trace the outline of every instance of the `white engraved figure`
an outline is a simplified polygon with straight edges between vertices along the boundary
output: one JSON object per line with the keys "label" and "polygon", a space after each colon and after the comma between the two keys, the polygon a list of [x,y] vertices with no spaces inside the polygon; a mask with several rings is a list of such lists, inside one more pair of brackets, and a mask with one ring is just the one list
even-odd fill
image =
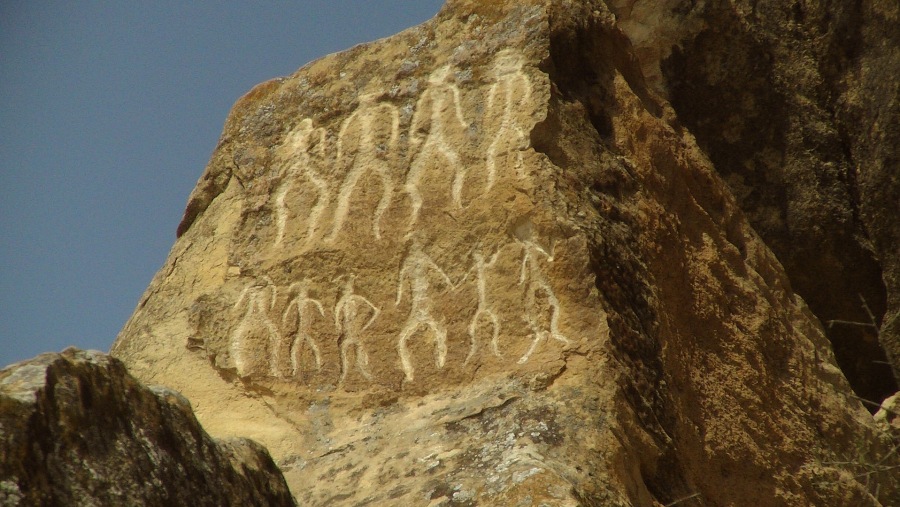
{"label": "white engraved figure", "polygon": [[477,350],[478,345],[476,336],[480,320],[484,318],[488,319],[492,327],[491,350],[495,356],[501,357],[499,350],[499,338],[500,324],[497,315],[489,308],[486,298],[486,269],[493,267],[496,262],[499,252],[495,252],[488,261],[485,261],[484,256],[481,252],[475,251],[471,254],[476,264],[469,271],[463,279],[463,281],[474,268],[477,277],[476,283],[478,298],[478,303],[476,311],[468,327],[468,333],[470,337],[470,350],[464,363],[465,365],[473,357]]}
{"label": "white engraved figure", "polygon": [[[526,291],[526,317],[532,332],[533,341],[527,352],[519,359],[518,364],[525,364],[541,341],[547,338],[551,338],[567,345],[571,342],[559,330],[560,305],[559,301],[540,269],[537,258],[538,254],[545,256],[549,262],[553,262],[553,255],[531,241],[523,241],[523,256],[519,284],[521,285],[527,282]],[[549,329],[545,328],[540,319],[546,308],[541,308],[538,302],[538,296],[542,291],[545,295],[550,312]]]}
{"label": "white engraved figure", "polygon": [[[360,95],[358,108],[343,122],[338,136],[336,165],[340,168],[349,163],[349,169],[341,185],[331,233],[326,240],[333,243],[342,228],[349,212],[351,197],[361,178],[368,172],[374,171],[380,177],[382,188],[382,196],[373,215],[373,232],[376,239],[381,239],[380,221],[390,203],[393,192],[393,184],[390,174],[390,159],[396,151],[399,134],[399,114],[397,108],[391,104],[375,102],[380,94],[372,93]],[[348,146],[353,140],[357,141],[355,153],[348,154]],[[384,137],[386,127],[391,129],[386,139],[382,140],[376,134]],[[351,156],[353,160],[347,161]]]}
{"label": "white engraved figure", "polygon": [[318,300],[310,298],[308,294],[308,287],[309,279],[299,283],[292,283],[287,292],[292,293],[296,287],[297,292],[286,308],[282,318],[282,324],[286,325],[289,317],[295,308],[297,317],[297,329],[290,348],[292,376],[296,376],[300,368],[300,354],[303,344],[308,345],[312,351],[316,362],[316,369],[321,371],[322,363],[320,350],[310,334],[309,327],[309,318],[306,318],[306,307],[312,305],[324,318],[324,310],[322,305]]}
{"label": "white engraved figure", "polygon": [[419,98],[410,128],[412,151],[417,152],[412,161],[404,189],[410,196],[412,208],[410,226],[416,223],[423,200],[419,188],[422,172],[431,164],[445,162],[448,168],[454,172],[450,194],[454,205],[458,208],[462,208],[462,194],[463,180],[466,171],[457,152],[453,147],[453,141],[447,142],[446,137],[453,139],[463,139],[468,126],[463,116],[459,89],[453,84],[447,82],[451,71],[451,66],[444,66],[434,71],[429,78],[429,86]]}
{"label": "white engraved figure", "polygon": [[493,70],[495,82],[491,87],[487,102],[487,110],[491,118],[500,118],[497,131],[491,134],[494,138],[487,151],[487,176],[486,191],[492,187],[496,179],[498,158],[508,161],[512,156],[517,178],[525,177],[522,151],[528,148],[530,144],[526,128],[518,119],[521,115],[530,113],[532,88],[530,80],[522,70],[523,62],[522,56],[510,50],[503,50],[496,57]]}
{"label": "white engraved figure", "polygon": [[[356,366],[366,379],[372,380],[372,375],[367,371],[368,361],[368,356],[361,340],[361,335],[375,320],[381,311],[364,297],[354,293],[354,285],[355,275],[347,275],[341,297],[336,304],[334,312],[342,363],[340,384],[343,384],[350,369],[348,351],[351,346],[355,347],[356,359]],[[366,313],[370,314],[366,320]]]}
{"label": "white engraved figure", "polygon": [[[254,357],[258,357],[258,353],[253,350],[261,345],[268,350],[267,356],[270,375],[277,376],[280,359],[281,334],[269,315],[274,308],[277,298],[277,288],[269,277],[264,277],[248,285],[241,293],[234,307],[239,308],[242,304],[246,303],[243,317],[232,335],[230,352],[235,364],[238,375],[244,376],[255,370]],[[267,338],[260,341],[258,333],[262,333]],[[265,342],[260,345],[259,341]]]}
{"label": "white engraved figure", "polygon": [[282,148],[287,166],[282,177],[282,181],[275,193],[275,209],[277,230],[276,245],[280,244],[283,240],[287,217],[287,206],[285,202],[288,193],[299,178],[304,176],[316,189],[317,197],[308,217],[306,242],[310,241],[319,219],[325,207],[330,200],[330,191],[327,183],[317,172],[313,162],[313,154],[315,154],[315,162],[320,163],[324,156],[325,144],[325,130],[321,128],[313,128],[311,119],[307,118],[302,120],[298,127],[286,137],[285,142]]}
{"label": "white engraved figure", "polygon": [[449,287],[453,285],[449,277],[429,256],[422,251],[418,241],[414,240],[409,252],[400,270],[396,305],[401,304],[404,282],[409,280],[411,304],[410,313],[399,335],[398,348],[402,368],[408,381],[412,381],[414,372],[406,342],[423,326],[431,330],[434,335],[436,344],[436,366],[441,368],[445,365],[447,353],[447,331],[445,325],[434,317],[429,300],[431,285],[428,275],[431,269],[441,277]]}

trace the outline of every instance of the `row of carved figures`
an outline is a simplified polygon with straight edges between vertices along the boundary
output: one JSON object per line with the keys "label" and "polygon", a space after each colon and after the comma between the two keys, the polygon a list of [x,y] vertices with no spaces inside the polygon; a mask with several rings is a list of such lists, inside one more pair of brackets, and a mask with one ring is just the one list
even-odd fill
{"label": "row of carved figures", "polygon": [[[314,358],[317,371],[322,369],[322,353],[312,330],[312,321],[324,319],[326,312],[322,302],[309,295],[309,280],[291,284],[287,291],[291,296],[279,320],[272,316],[278,298],[277,287],[267,276],[250,283],[241,293],[233,308],[243,310],[243,316],[231,336],[230,352],[240,376],[253,373],[248,366],[251,357],[260,357],[260,350],[251,350],[260,343],[248,339],[252,334],[262,332],[267,338],[262,355],[268,359],[268,376],[283,377],[283,350],[288,349],[292,377],[300,373],[299,356],[306,346]],[[465,275],[456,282],[414,241],[400,269],[395,304],[399,307],[404,297],[404,288],[409,287],[410,311],[399,333],[396,346],[401,367],[408,381],[414,380],[414,367],[411,362],[408,343],[418,332],[430,332],[434,336],[436,367],[444,368],[447,356],[447,327],[437,316],[432,304],[432,280],[438,278],[454,291],[473,276],[478,298],[477,307],[467,329],[471,347],[465,363],[472,359],[478,348],[476,336],[480,326],[491,325],[491,352],[498,357],[502,356],[499,342],[501,322],[487,297],[488,272],[496,263],[500,249],[488,258],[480,252],[471,253],[473,264]],[[539,257],[553,261],[552,254],[531,241],[519,241],[522,251],[519,284],[525,287],[526,320],[530,328],[531,345],[518,360],[519,365],[526,363],[542,342],[554,340],[568,346],[570,340],[559,331],[560,302],[541,270]],[[363,337],[382,312],[379,306],[355,291],[353,275],[343,276],[343,286],[332,311],[341,357],[341,384],[345,380],[350,370],[355,367],[364,378],[372,380]],[[280,329],[296,319],[296,332],[286,338]],[[355,351],[355,365],[351,365],[350,350]],[[550,315],[549,322],[543,322],[539,315]],[[283,347],[286,339],[290,340],[289,347]]]}
{"label": "row of carved figures", "polygon": [[[341,231],[349,213],[353,194],[362,179],[373,172],[381,183],[382,193],[373,215],[373,233],[376,239],[381,239],[381,219],[391,202],[395,189],[387,159],[396,151],[399,138],[399,111],[395,105],[378,101],[379,93],[361,94],[357,109],[344,120],[337,135],[334,165],[347,170],[337,192],[331,228],[324,240],[332,243]],[[417,222],[424,198],[419,188],[425,169],[438,160],[453,171],[450,193],[452,205],[461,209],[464,182],[467,170],[452,139],[463,140],[469,126],[463,114],[459,88],[449,80],[453,68],[444,65],[430,75],[427,87],[418,100],[410,128],[410,144],[414,153],[401,191],[408,195],[411,205],[410,228]],[[486,135],[491,141],[486,154],[484,193],[496,183],[498,166],[513,165],[518,178],[524,177],[523,151],[529,147],[529,127],[521,117],[531,108],[532,83],[522,69],[524,59],[515,52],[504,50],[497,55],[493,69],[494,81],[487,95],[487,115],[496,119],[495,129]],[[287,195],[297,182],[308,181],[317,196],[307,218],[307,242],[311,239],[326,208],[333,198],[331,185],[316,168],[325,164],[326,131],[307,117],[287,136],[282,148],[281,183],[274,192],[274,212],[277,231],[275,245],[283,242],[288,218]]]}

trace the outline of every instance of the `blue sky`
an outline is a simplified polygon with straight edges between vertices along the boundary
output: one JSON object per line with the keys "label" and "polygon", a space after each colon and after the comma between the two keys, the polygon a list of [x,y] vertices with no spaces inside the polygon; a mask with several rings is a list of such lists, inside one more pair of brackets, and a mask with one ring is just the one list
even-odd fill
{"label": "blue sky", "polygon": [[433,17],[443,0],[304,0],[296,2],[265,2],[95,1],[91,2],[6,0],[0,3],[0,366],[69,345],[107,351],[173,244],[186,199],[203,170],[220,133],[227,112],[236,99],[255,84],[289,73],[317,57],[395,33]]}

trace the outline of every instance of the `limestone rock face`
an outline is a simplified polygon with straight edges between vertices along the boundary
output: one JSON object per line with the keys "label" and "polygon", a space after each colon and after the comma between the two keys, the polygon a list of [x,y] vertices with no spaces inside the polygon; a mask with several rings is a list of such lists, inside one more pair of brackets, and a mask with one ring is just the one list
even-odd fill
{"label": "limestone rock face", "polygon": [[120,361],[99,352],[68,349],[60,354],[43,354],[31,360],[15,364],[0,371],[0,506],[32,505],[130,505],[153,506],[196,505],[220,506],[225,505],[295,505],[282,475],[264,448],[248,439],[215,441],[201,429],[186,398],[166,388],[146,388],[128,374]]}
{"label": "limestone rock face", "polygon": [[[711,158],[667,99],[667,65],[647,60],[674,58],[671,48],[642,49],[638,36],[601,1],[449,2],[434,20],[395,36],[323,58],[287,77],[259,85],[236,103],[204,175],[192,194],[173,250],[112,349],[143,380],[173,387],[190,398],[204,427],[215,435],[248,436],[267,445],[299,501],[303,505],[871,505],[897,503],[900,487],[889,467],[900,464],[888,431],[873,421],[838,368],[820,320],[792,290],[792,280],[750,223]],[[668,43],[704,24],[702,18],[661,38]],[[852,464],[872,462],[881,467],[863,472]]]}

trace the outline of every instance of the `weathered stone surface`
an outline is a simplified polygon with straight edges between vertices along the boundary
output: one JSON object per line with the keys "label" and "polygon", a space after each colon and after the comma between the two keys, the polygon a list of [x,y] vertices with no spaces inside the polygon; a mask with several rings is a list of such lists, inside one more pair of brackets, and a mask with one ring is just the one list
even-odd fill
{"label": "weathered stone surface", "polygon": [[679,119],[694,134],[754,226],[785,267],[793,286],[825,326],[838,360],[858,395],[877,403],[898,389],[881,346],[888,351],[900,380],[900,327],[895,319],[900,311],[900,156],[897,151],[900,144],[900,7],[896,1],[867,0],[858,2],[754,0],[711,2],[616,0],[611,3],[656,91],[670,99]]}
{"label": "weathered stone surface", "polygon": [[129,375],[121,362],[102,353],[69,349],[59,354],[43,354],[0,371],[0,506],[138,505],[142,506],[209,505],[295,505],[281,474],[264,448],[248,439],[213,440],[200,427],[187,400],[174,391],[160,387],[146,388]]}
{"label": "weathered stone surface", "polygon": [[[260,85],[236,103],[212,159],[189,202],[176,245],[112,349],[140,378],[185,392],[210,433],[256,438],[271,450],[301,505],[668,505],[873,505],[897,503],[900,486],[890,468],[899,462],[890,434],[860,404],[837,365],[820,321],[797,294],[778,260],[752,227],[710,157],[666,98],[666,65],[655,73],[603,1],[487,2],[453,0],[434,20],[400,34],[313,62],[291,76]],[[862,476],[852,463],[872,461],[884,466]],[[649,53],[671,60],[672,49],[660,47]]]}

